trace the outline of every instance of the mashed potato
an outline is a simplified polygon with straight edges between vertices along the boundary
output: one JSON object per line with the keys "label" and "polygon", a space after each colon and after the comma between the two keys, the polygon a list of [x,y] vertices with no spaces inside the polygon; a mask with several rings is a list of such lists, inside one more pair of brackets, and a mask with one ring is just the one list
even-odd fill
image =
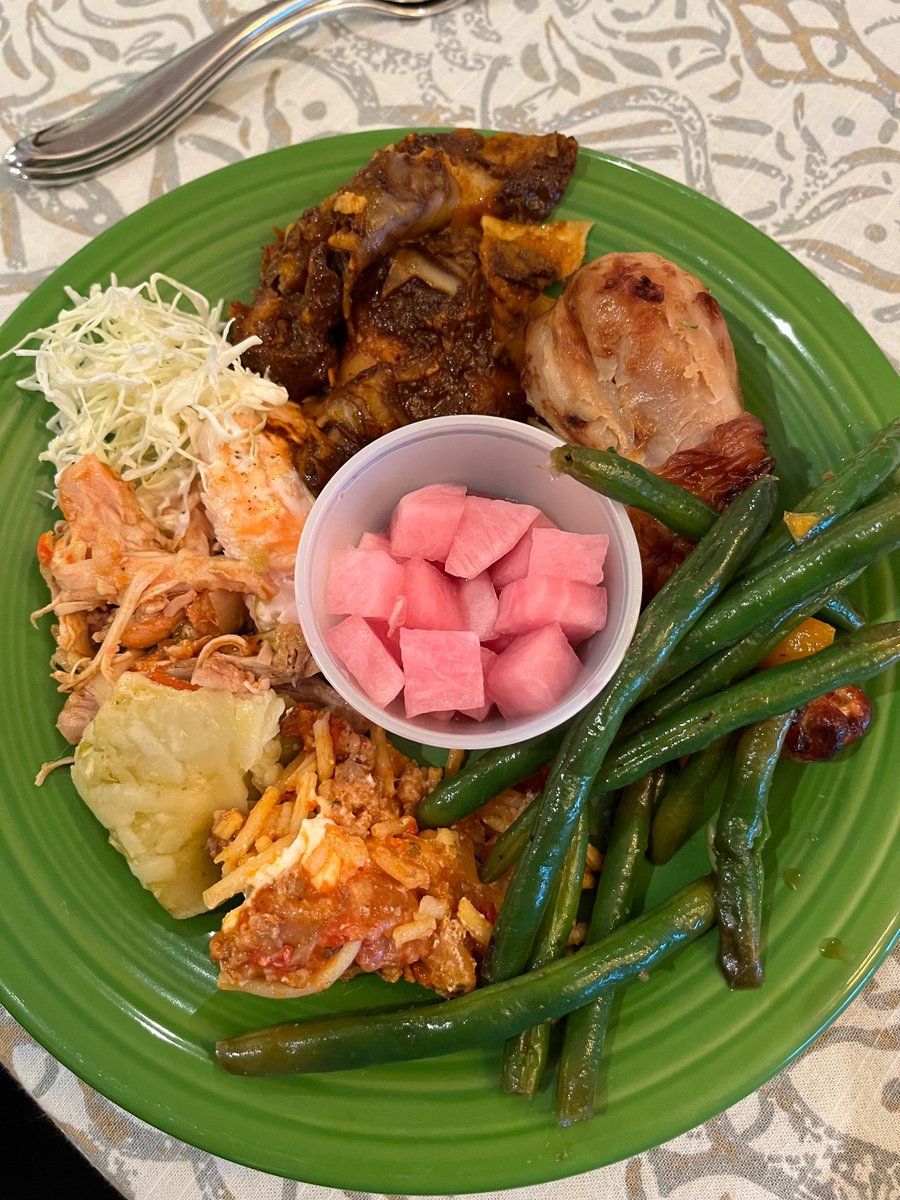
{"label": "mashed potato", "polygon": [[137,673],[125,673],[89,725],[76,752],[72,776],[80,796],[109,832],[111,844],[125,856],[133,873],[171,915],[180,919],[207,911],[201,895],[219,876],[206,848],[214,809],[247,808],[251,780],[256,776],[262,785],[278,754],[278,724],[285,702],[272,692],[238,695],[217,689],[179,690],[153,683]]}

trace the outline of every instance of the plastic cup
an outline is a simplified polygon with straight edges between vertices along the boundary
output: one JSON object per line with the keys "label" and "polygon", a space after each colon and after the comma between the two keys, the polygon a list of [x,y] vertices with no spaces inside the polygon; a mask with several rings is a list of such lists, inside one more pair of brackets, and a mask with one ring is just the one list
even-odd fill
{"label": "plastic cup", "polygon": [[[641,595],[641,564],[636,540],[625,509],[567,476],[553,476],[547,466],[548,453],[562,442],[553,434],[526,424],[495,417],[463,415],[423,420],[380,437],[349,460],[323,488],[303,528],[296,561],[295,589],[298,614],[307,644],[324,677],[355,710],[388,731],[418,743],[446,748],[477,749],[516,743],[565,723],[599,694],[625,655],[639,614]],[[446,721],[429,715],[406,718],[402,694],[384,709],[372,702],[328,648],[323,633],[344,618],[325,612],[325,590],[329,565],[335,552],[357,544],[363,532],[383,532],[398,501],[408,492],[433,483],[465,483],[470,493],[533,504],[564,530],[581,533],[605,533],[610,537],[602,584],[607,590],[608,614],[606,627],[575,647],[583,666],[571,689],[556,706],[538,714],[509,720],[496,712],[480,724],[463,716]]]}

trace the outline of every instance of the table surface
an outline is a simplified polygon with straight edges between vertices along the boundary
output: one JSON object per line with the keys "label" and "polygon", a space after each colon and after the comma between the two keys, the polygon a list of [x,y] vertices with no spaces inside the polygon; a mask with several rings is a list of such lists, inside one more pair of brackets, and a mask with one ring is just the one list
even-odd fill
{"label": "table surface", "polygon": [[[651,167],[709,195],[762,229],[812,269],[850,308],[896,365],[900,354],[900,140],[900,7],[898,0],[766,0],[471,0],[456,12],[410,25],[358,14],[322,22],[247,64],[165,141],[92,181],[48,192],[0,178],[0,320],[51,271],[101,231],[157,196],[231,161],[306,139],[358,130],[412,125],[464,125],[525,131],[560,129],[588,145]],[[768,1200],[889,1200],[900,1195],[900,957],[896,950],[837,1021],[784,1071],[757,1092],[704,1125],[630,1160],[561,1182],[518,1190],[529,1199]],[[0,45],[4,64],[0,119],[6,141],[62,118],[255,6],[252,0],[108,0],[101,6],[66,0],[40,3],[0,0]],[[0,1009],[0,1060],[95,1167],[126,1197],[329,1199],[342,1193],[268,1176],[200,1152],[148,1126],[107,1101],[61,1066]]]}

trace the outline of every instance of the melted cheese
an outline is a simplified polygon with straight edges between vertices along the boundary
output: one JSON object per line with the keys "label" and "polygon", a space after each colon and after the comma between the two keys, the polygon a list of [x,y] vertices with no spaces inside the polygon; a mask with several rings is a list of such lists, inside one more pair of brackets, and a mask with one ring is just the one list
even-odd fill
{"label": "melted cheese", "polygon": [[335,823],[321,814],[315,817],[303,819],[295,839],[270,862],[263,865],[249,877],[248,887],[254,891],[271,883],[283,872],[298,863],[306,863],[324,838],[327,828]]}

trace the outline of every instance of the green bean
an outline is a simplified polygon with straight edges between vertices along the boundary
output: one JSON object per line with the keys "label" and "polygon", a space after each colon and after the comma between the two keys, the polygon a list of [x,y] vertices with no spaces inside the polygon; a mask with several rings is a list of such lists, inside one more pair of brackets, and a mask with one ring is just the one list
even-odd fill
{"label": "green bean", "polygon": [[857,683],[878,673],[900,660],[900,622],[886,622],[846,635],[811,656],[773,667],[747,678],[712,696],[688,705],[684,709],[659,720],[612,749],[597,776],[595,786],[611,792],[623,787],[659,765],[701,750],[717,738],[749,724],[797,708],[825,692],[850,683]]}
{"label": "green bean", "polygon": [[[550,452],[550,462],[553,470],[570,475],[591,488],[620,502],[640,509],[655,517],[670,530],[697,541],[711,528],[717,514],[714,508],[684,488],[615,453],[568,445]],[[819,518],[800,541],[804,542],[867,501],[900,468],[900,417],[875,432],[869,443],[795,503],[794,510],[801,513],[819,514]],[[793,549],[797,543],[782,519],[763,538],[747,566],[754,570]]]}
{"label": "green bean", "polygon": [[[788,615],[753,632],[744,640],[680,677],[633,709],[621,726],[620,736],[613,744],[613,754],[620,743],[665,717],[682,710],[690,703],[710,697],[733,681],[745,676],[786,633],[818,607],[818,599],[796,607]],[[713,775],[727,743],[727,737],[697,752],[680,775],[675,777],[664,793],[651,827],[650,860],[659,866],[666,863],[681,845],[698,810],[695,801],[702,804],[707,772]],[[483,882],[495,882],[518,861],[527,843],[537,814],[538,805],[536,799],[525,808],[495,842],[480,872]],[[612,800],[614,791],[605,793]],[[696,759],[703,755],[702,765]]]}
{"label": "green bean", "polygon": [[599,793],[596,789],[592,789],[588,804],[590,820],[589,824],[591,837],[597,839],[599,847],[602,851],[608,838],[610,825],[616,805],[616,798],[605,791]]}
{"label": "green bean", "polygon": [[421,1005],[394,1012],[348,1014],[274,1026],[220,1040],[215,1047],[218,1063],[234,1074],[259,1076],[341,1070],[394,1061],[406,1061],[497,1044],[525,1028],[561,1016],[660,963],[713,926],[715,885],[710,876],[696,881],[593,946],[584,948],[543,968],[442,1003]]}
{"label": "green bean", "polygon": [[428,828],[449,825],[474,810],[505,789],[525,780],[549,762],[561,744],[565,730],[560,728],[514,745],[489,750],[479,758],[467,764],[450,778],[441,781],[433,791],[421,801],[415,813],[419,826]]}
{"label": "green bean", "polygon": [[[448,824],[476,808],[505,787],[511,786],[550,761],[556,749],[551,748],[542,762],[534,762],[542,753],[531,751],[532,741],[491,751],[438,786],[422,803],[416,816],[424,827]],[[828,511],[826,519],[814,528],[819,532],[864,501],[889,479],[900,463],[900,419],[896,419],[878,432],[869,445],[846,463],[835,474],[807,494],[796,506],[801,511]],[[683,489],[615,455],[611,455],[610,474],[615,466],[636,490],[625,501],[641,508],[640,485],[665,483],[675,491],[675,512],[692,511],[695,531],[702,533],[702,519],[712,522],[716,511]],[[746,566],[756,576],[764,554],[769,563],[783,551],[807,549],[812,533],[806,535],[798,548],[782,521],[762,541]],[[822,599],[823,617],[841,628],[860,629],[865,619],[842,594]],[[572,466],[588,475],[591,456],[600,453],[576,447],[560,447],[550,455],[555,466],[562,471],[568,464],[562,461],[564,453],[572,453]],[[699,661],[708,655],[696,646],[701,637],[699,628],[683,649]],[[662,684],[688,669],[683,660],[656,681]],[[675,530],[692,536],[684,524],[670,524],[662,510],[653,513]],[[746,632],[757,628],[757,620],[750,619]],[[792,577],[787,590],[800,585]],[[778,606],[787,609],[793,601],[786,600]]]}
{"label": "green bean", "polygon": [[727,791],[720,810],[713,846],[717,876],[717,907],[719,930],[719,963],[731,988],[759,987],[763,981],[761,941],[763,867],[761,852],[767,829],[766,808],[773,775],[793,714],[788,712],[751,725],[744,730],[737,744]]}
{"label": "green bean", "polygon": [[635,872],[646,851],[651,815],[665,781],[665,769],[661,767],[650,772],[624,789],[615,813],[600,875],[588,931],[588,941],[593,942],[610,932],[627,917],[632,903],[635,883]]}
{"label": "green bean", "polygon": [[598,698],[573,722],[551,768],[529,842],[510,881],[482,965],[483,978],[494,983],[520,973],[526,965],[537,928],[549,900],[580,811],[624,714],[636,702],[659,663],[665,662],[685,634],[733,576],[771,518],[777,487],[771,478],[756,481],[734,501],[642,613],[627,656]]}
{"label": "green bean", "polygon": [[504,1043],[501,1071],[502,1088],[506,1093],[532,1096],[537,1093],[545,1070],[549,1054],[550,1026],[548,1021],[521,1031]]}
{"label": "green bean", "polygon": [[822,620],[830,623],[839,629],[850,632],[862,628],[866,623],[866,618],[863,612],[840,590],[825,600],[818,615]]}
{"label": "green bean", "polygon": [[[818,520],[802,538],[796,541],[782,519],[768,532],[746,565],[745,573],[753,572],[788,554],[864,503],[894,474],[900,464],[900,417],[878,431],[866,446],[795,504],[795,511],[820,515]],[[650,513],[675,532],[697,540],[710,529],[717,511],[684,488],[612,453],[566,445],[550,453],[551,464],[598,491]],[[849,599],[840,594],[828,598],[823,605],[822,618],[845,630],[859,629],[866,621]]]}
{"label": "green bean", "polygon": [[[528,842],[539,807],[539,797],[536,797],[518,816],[506,830],[498,836],[480,871],[480,878],[487,883],[494,882],[518,862]],[[589,804],[591,819],[590,833],[592,837],[600,832],[614,805],[614,795],[604,792],[592,792]]]}
{"label": "green bean", "polygon": [[[548,907],[538,933],[534,950],[528,964],[529,970],[539,969],[560,956],[565,948],[575,922],[583,887],[588,836],[588,815],[586,807],[581,813],[574,837],[568,849],[552,903]],[[549,1050],[550,1027],[546,1022],[522,1031],[506,1043],[503,1056],[502,1079],[504,1091],[532,1096],[537,1092],[545,1069]]]}
{"label": "green bean", "polygon": [[567,475],[610,498],[648,513],[675,532],[696,541],[707,533],[719,515],[714,508],[688,490],[612,451],[601,451],[579,446],[565,445],[552,450],[549,457],[551,469],[558,473]]}
{"label": "green bean", "polygon": [[783,520],[762,540],[749,566],[755,570],[792,551],[862,505],[885,483],[889,480],[900,465],[900,418],[895,418],[875,434],[871,441],[795,504],[793,511],[818,515],[818,521],[796,542]]}
{"label": "green bean", "polygon": [[[823,590],[801,600],[783,612],[769,615],[739,642],[696,666],[653,694],[630,711],[621,726],[615,745],[665,717],[682,710],[689,704],[712,695],[748,674],[790,630],[820,608],[825,595]],[[485,882],[495,882],[518,861],[528,840],[537,812],[537,802],[532,802],[496,840],[480,873]],[[598,799],[604,793],[597,789]]]}
{"label": "green bean", "polygon": [[709,696],[750,673],[767,654],[798,624],[818,610],[825,595],[824,589],[782,611],[776,610],[762,616],[758,624],[743,638],[732,646],[707,659],[652,694],[628,714],[620,732],[621,738],[630,736],[654,721],[679,710],[689,703]]}
{"label": "green bean", "polygon": [[480,878],[487,883],[495,882],[513,866],[517,863],[528,841],[539,805],[537,796],[526,808],[522,810],[506,830],[500,834],[491,849],[480,871]]}
{"label": "green bean", "polygon": [[649,842],[649,858],[655,865],[666,864],[683,844],[697,815],[702,810],[710,786],[724,757],[729,741],[727,734],[690,757],[682,771],[665,789],[652,820]]}
{"label": "green bean", "polygon": [[752,630],[767,613],[786,608],[863,569],[877,559],[900,547],[900,492],[893,492],[845,517],[788,556],[762,568],[732,585],[681,642],[676,661],[661,665],[652,681],[657,686],[739,640]]}
{"label": "green bean", "polygon": [[[598,941],[619,926],[628,916],[632,907],[637,871],[646,851],[652,810],[664,778],[664,771],[660,769],[647,775],[624,790],[616,812],[599,880],[587,936],[588,944]],[[593,1117],[598,1068],[614,993],[608,992],[584,1007],[568,1014],[559,1069],[556,1105],[556,1121],[564,1126]]]}

